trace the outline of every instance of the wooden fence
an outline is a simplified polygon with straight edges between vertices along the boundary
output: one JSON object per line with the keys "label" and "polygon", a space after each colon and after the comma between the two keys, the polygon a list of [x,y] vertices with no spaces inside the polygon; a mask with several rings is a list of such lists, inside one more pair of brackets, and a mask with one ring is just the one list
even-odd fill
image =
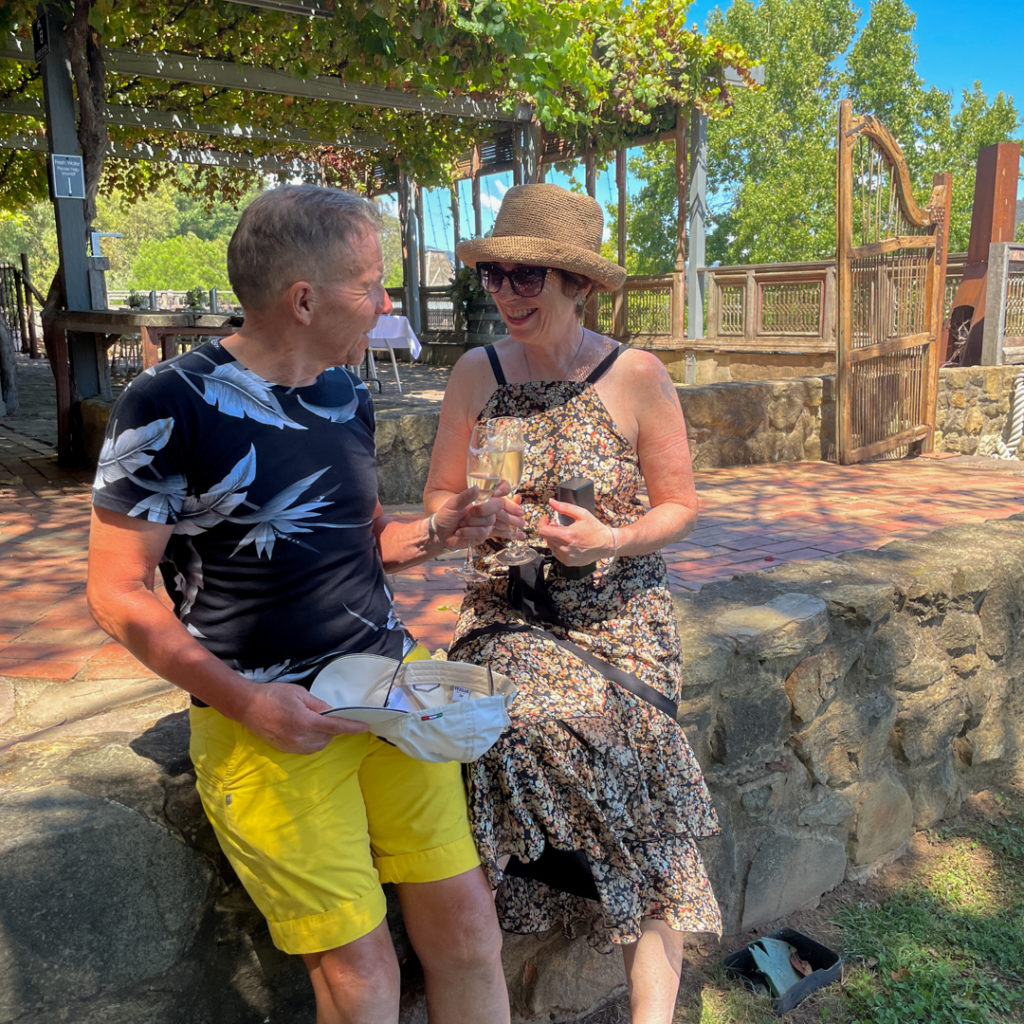
{"label": "wooden fence", "polygon": [[[684,274],[630,276],[619,293],[599,293],[587,308],[586,325],[636,347],[655,350],[723,350],[752,353],[831,354],[835,352],[835,261],[719,266],[703,269],[707,330],[702,338],[685,339]],[[422,334],[429,341],[432,336],[458,334],[459,328],[447,286],[421,288]],[[1007,295],[1006,336],[1024,335],[1024,277],[1010,275]],[[966,253],[948,255],[944,311],[947,316],[966,263]],[[389,289],[397,313],[402,313],[402,289]]]}

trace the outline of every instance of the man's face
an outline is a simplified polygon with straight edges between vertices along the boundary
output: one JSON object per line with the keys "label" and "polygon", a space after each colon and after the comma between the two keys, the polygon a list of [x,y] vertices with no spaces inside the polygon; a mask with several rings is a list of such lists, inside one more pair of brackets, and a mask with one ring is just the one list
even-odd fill
{"label": "man's face", "polygon": [[322,333],[317,345],[323,348],[326,365],[356,364],[361,361],[368,345],[367,332],[375,325],[378,315],[389,313],[393,307],[382,282],[383,272],[381,245],[377,234],[367,230],[342,252],[332,266],[324,268],[324,276],[316,288],[316,324]]}

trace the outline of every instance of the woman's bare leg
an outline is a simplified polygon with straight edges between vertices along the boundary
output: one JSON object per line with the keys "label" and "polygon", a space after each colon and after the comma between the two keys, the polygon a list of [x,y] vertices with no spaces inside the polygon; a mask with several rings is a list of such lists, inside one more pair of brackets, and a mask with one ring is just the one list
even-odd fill
{"label": "woman's bare leg", "polygon": [[664,920],[646,919],[642,923],[642,936],[636,943],[622,946],[633,1024],[671,1024],[679,987],[684,945],[684,933],[674,930]]}

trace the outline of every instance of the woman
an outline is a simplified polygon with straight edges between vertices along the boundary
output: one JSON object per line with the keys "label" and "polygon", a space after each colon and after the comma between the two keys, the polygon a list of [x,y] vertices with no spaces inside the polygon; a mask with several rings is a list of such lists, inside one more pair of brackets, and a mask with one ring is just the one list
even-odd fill
{"label": "woman", "polygon": [[[469,585],[449,656],[486,664],[512,677],[519,687],[510,727],[488,754],[468,767],[473,830],[507,931],[540,931],[560,922],[570,935],[586,932],[597,947],[621,944],[636,1024],[669,1024],[676,999],[685,932],[720,932],[720,914],[694,840],[717,833],[717,821],[698,765],[673,714],[650,703],[679,697],[680,647],[664,562],[657,551],[693,529],[697,507],[684,422],[675,390],[661,362],[651,353],[626,348],[581,326],[581,311],[591,290],[617,290],[625,271],[599,255],[604,220],[597,202],[548,184],[513,187],[505,195],[492,236],[458,244],[458,256],[476,269],[508,327],[508,337],[466,353],[453,369],[445,396],[425,494],[428,511],[464,487],[468,434],[477,419],[509,415],[524,419],[527,441],[519,508],[509,499],[502,515],[506,536],[522,523],[530,543],[554,557],[519,571],[490,566],[488,581]],[[559,482],[579,476],[594,481],[595,511],[554,499]],[[597,563],[589,575],[564,569]]]}

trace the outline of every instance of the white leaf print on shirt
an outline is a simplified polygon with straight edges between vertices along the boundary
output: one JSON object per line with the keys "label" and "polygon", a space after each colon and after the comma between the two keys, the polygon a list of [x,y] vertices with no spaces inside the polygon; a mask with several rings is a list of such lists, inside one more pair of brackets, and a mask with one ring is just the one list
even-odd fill
{"label": "white leaf print on shirt", "polygon": [[188,555],[187,564],[180,567],[174,578],[174,588],[181,596],[181,603],[178,614],[183,621],[189,614],[194,606],[197,597],[203,586],[203,569],[202,560],[191,540],[186,540]]}
{"label": "white leaf print on shirt", "polygon": [[250,445],[249,453],[240,459],[224,478],[204,494],[185,496],[180,512],[180,520],[175,527],[175,532],[188,535],[195,535],[210,529],[229,518],[231,514],[246,498],[247,491],[242,489],[252,483],[256,472],[256,454],[254,445]]}
{"label": "white leaf print on shirt", "polygon": [[[231,521],[235,523],[251,523],[256,525],[242,539],[233,551],[232,556],[248,544],[255,544],[258,556],[272,557],[275,540],[279,538],[293,539],[287,535],[312,532],[312,527],[304,525],[305,521],[320,517],[320,510],[332,503],[319,497],[311,501],[296,504],[301,494],[326,472],[325,468],[285,488],[250,515],[232,516]],[[364,527],[373,519],[357,523],[319,523],[322,528],[350,529]]]}
{"label": "white leaf print on shirt", "polygon": [[308,668],[300,667],[292,670],[292,660],[287,661],[266,667],[252,668],[244,668],[236,667],[236,671],[241,675],[255,682],[291,682],[302,678],[308,674]]}
{"label": "white leaf print on shirt", "polygon": [[335,407],[328,407],[318,406],[307,402],[300,396],[296,395],[297,401],[306,409],[313,414],[333,422],[339,423],[346,422],[352,419],[358,407],[359,401],[353,389],[353,398],[343,405]]}
{"label": "white leaf print on shirt", "polygon": [[114,433],[104,441],[98,461],[95,488],[99,489],[124,477],[130,477],[141,468],[150,464],[158,451],[168,443],[173,431],[174,422],[172,418],[162,418],[140,427],[128,429],[118,433],[115,422],[113,429]]}
{"label": "white leaf print on shirt", "polygon": [[[240,418],[246,417],[281,429],[290,428],[304,431],[308,428],[287,417],[272,390],[273,385],[235,363],[225,363],[202,375],[193,374],[176,364],[172,367],[205,401],[227,415]],[[191,376],[200,376],[203,382],[203,389],[198,388],[191,380]]]}

